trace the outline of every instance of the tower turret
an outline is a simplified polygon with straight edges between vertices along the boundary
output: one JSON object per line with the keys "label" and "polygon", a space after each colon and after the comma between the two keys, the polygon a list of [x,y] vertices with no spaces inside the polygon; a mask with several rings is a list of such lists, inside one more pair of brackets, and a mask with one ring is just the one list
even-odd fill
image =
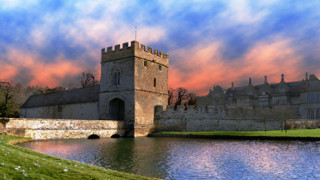
{"label": "tower turret", "polygon": [[157,50],[139,43],[138,41],[131,41],[131,46],[127,43],[122,43],[122,49],[119,44],[114,47],[108,47],[106,51],[103,47],[101,51],[101,72],[100,95],[99,103],[100,119],[110,119],[125,120],[127,128],[133,136],[146,136],[153,127],[154,109],[155,105],[167,105],[169,55]]}

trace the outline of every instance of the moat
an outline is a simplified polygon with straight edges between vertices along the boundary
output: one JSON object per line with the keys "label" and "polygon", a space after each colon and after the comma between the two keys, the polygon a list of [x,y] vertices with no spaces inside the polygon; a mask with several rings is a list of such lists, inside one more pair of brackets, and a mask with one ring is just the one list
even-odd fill
{"label": "moat", "polygon": [[40,152],[63,158],[82,162],[116,170],[153,177],[168,179],[320,179],[320,141],[309,142],[305,141],[279,141],[225,140],[174,138],[122,138],[116,139],[108,138],[92,140],[80,139],[37,141],[21,144],[21,146]]}

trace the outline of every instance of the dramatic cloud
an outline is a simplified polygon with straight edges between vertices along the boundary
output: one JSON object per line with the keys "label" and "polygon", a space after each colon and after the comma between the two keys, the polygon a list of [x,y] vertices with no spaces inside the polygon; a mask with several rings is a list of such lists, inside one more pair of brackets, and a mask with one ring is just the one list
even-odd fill
{"label": "dramatic cloud", "polygon": [[51,87],[78,83],[81,71],[90,71],[100,78],[100,49],[106,47],[125,42],[129,42],[135,38],[135,26],[137,26],[137,40],[142,43],[169,53],[170,57],[169,87],[184,87],[201,95],[205,95],[212,86],[218,84],[229,88],[232,81],[238,86],[246,84],[250,76],[255,84],[261,83],[265,74],[270,82],[279,82],[282,73],[287,81],[302,80],[304,72],[314,73],[320,75],[319,53],[320,41],[320,25],[317,20],[320,19],[319,2],[315,0],[304,2],[297,0],[266,0],[256,1],[236,0],[224,1],[220,0],[146,1],[128,1],[124,0],[114,1],[99,0],[95,1],[68,1],[58,0],[46,1],[32,0],[28,1],[16,0],[2,0],[0,4],[0,78],[28,85],[38,85]]}
{"label": "dramatic cloud", "polygon": [[23,81],[19,83],[21,83],[33,86],[40,85],[44,85],[52,88],[53,87],[59,86],[62,81],[69,76],[77,76],[84,70],[76,64],[67,59],[65,59],[62,55],[57,57],[54,62],[46,63],[42,62],[40,58],[35,55],[31,54],[27,52],[14,49],[10,49],[4,57],[4,59],[8,59],[9,61],[2,60],[2,67],[5,71],[0,71],[0,77],[7,79],[13,79],[17,78]]}
{"label": "dramatic cloud", "polygon": [[226,61],[222,56],[219,50],[221,47],[220,43],[202,44],[189,49],[183,49],[173,52],[172,55],[185,60],[174,64],[170,70],[169,86],[174,88],[182,86],[183,87],[189,87],[189,89],[198,93],[199,94],[204,94],[215,85],[230,87],[232,82],[239,86],[246,85],[242,83],[244,79],[253,78],[254,83],[262,83],[266,74],[269,78],[269,82],[274,83],[279,81],[282,73],[288,75],[285,80],[288,81],[302,80],[304,72],[300,70],[303,69],[303,59],[300,55],[296,54],[296,50],[290,46],[290,40],[275,38],[271,41],[265,42],[257,42],[244,56],[232,61]]}

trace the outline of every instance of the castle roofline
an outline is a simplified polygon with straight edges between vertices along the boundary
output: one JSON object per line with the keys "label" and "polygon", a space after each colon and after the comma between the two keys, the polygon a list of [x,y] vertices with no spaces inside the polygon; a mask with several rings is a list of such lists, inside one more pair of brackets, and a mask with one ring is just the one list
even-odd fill
{"label": "castle roofline", "polygon": [[158,49],[152,49],[151,47],[147,46],[147,47],[143,44],[141,44],[137,41],[131,41],[131,45],[130,47],[128,42],[123,43],[121,48],[120,44],[113,46],[108,47],[107,50],[104,48],[101,49],[101,63],[117,60],[135,57],[155,62],[163,65],[168,67],[169,63],[169,57],[168,53],[163,53],[163,51],[159,51]]}
{"label": "castle roofline", "polygon": [[50,93],[35,95],[30,96],[26,102],[20,107],[22,108],[27,108],[38,107],[51,106],[68,104],[85,103],[94,102],[98,102],[99,100],[100,85],[95,85],[95,86],[83,88],[74,89],[56,92],[57,93]]}

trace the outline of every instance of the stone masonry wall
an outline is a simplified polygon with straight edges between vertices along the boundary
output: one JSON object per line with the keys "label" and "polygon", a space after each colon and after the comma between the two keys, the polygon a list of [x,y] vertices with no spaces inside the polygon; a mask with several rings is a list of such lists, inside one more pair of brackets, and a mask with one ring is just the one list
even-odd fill
{"label": "stone masonry wall", "polygon": [[154,108],[155,106],[168,103],[167,102],[167,95],[140,91],[135,91],[135,99],[139,99],[139,101],[135,101],[135,137],[147,136],[149,133],[153,131],[154,127],[154,113],[155,115]]}
{"label": "stone masonry wall", "polygon": [[285,106],[276,108],[256,109],[244,107],[215,107],[213,106],[196,108],[192,106],[185,109],[185,106],[178,106],[177,110],[174,110],[172,106],[167,106],[165,111],[162,106],[157,106],[155,110],[155,127],[156,131],[252,131],[275,130],[279,130],[284,128],[285,122],[297,118],[295,116],[298,112],[298,107],[289,107]]}
{"label": "stone masonry wall", "polygon": [[53,119],[41,119],[19,118],[11,118],[9,122],[6,124],[5,131],[8,135],[15,135],[19,136],[30,137],[33,139],[51,139],[74,138],[87,138],[93,134],[97,135],[101,138],[111,137],[112,135],[117,134],[123,136],[125,132],[125,125],[123,121],[99,120],[87,120]]}

